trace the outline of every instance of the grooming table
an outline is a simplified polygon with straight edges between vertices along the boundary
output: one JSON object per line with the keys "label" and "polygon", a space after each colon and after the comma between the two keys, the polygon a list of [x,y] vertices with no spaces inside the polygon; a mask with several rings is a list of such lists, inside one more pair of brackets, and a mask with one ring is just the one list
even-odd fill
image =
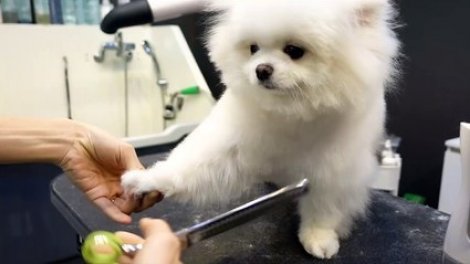
{"label": "grooming table", "polygon": [[[373,191],[372,199],[367,218],[358,221],[355,229],[348,239],[341,241],[340,251],[333,259],[326,262],[313,258],[305,252],[296,235],[300,219],[296,213],[296,204],[292,203],[267,213],[259,218],[207,240],[196,244],[182,254],[182,261],[189,264],[271,263],[327,263],[331,264],[342,263],[401,263],[441,263],[442,248],[449,215],[425,206],[413,204],[383,192]],[[64,174],[52,181],[51,192],[51,200],[55,206],[82,238],[90,232],[96,230],[105,230],[114,231],[121,230],[139,233],[138,220],[143,217],[161,218],[167,220],[175,231],[205,220],[260,195],[273,190],[272,186],[265,185],[257,187],[250,195],[223,207],[219,205],[206,208],[198,208],[166,200],[143,212],[133,215],[133,223],[129,225],[120,225],[110,220],[87,200],[83,195],[68,179]],[[143,164],[149,165],[164,156],[161,154],[151,154],[140,157]]]}

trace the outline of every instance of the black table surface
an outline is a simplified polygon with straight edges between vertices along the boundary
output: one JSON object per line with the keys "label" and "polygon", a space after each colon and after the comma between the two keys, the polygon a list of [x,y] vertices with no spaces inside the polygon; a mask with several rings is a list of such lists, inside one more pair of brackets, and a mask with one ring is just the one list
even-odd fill
{"label": "black table surface", "polygon": [[[341,241],[339,253],[332,259],[327,261],[315,259],[305,252],[297,238],[299,218],[296,212],[296,204],[292,203],[273,210],[252,221],[194,245],[183,253],[182,259],[184,263],[225,263],[339,263],[440,263],[444,238],[449,215],[425,206],[413,204],[384,192],[373,191],[369,211],[366,218],[357,221],[356,227],[349,238]],[[115,231],[122,230],[138,233],[138,220],[143,217],[152,217],[166,219],[175,231],[203,221],[271,190],[271,186],[257,186],[250,194],[227,205],[216,205],[200,208],[187,204],[180,204],[167,199],[143,212],[134,214],[132,224],[126,225],[118,224],[109,219],[87,200],[65,175],[61,175],[52,182],[51,191],[51,199],[54,205],[80,236],[85,237],[90,231],[101,230]],[[161,158],[161,154],[153,154],[140,157],[143,164],[149,165]]]}

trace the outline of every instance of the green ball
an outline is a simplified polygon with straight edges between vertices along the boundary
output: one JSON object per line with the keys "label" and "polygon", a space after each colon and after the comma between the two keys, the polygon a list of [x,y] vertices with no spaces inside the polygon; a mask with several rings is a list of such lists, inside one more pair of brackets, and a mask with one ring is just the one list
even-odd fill
{"label": "green ball", "polygon": [[82,246],[81,251],[83,259],[89,264],[112,264],[117,263],[118,258],[123,254],[121,246],[124,243],[113,233],[105,231],[96,231],[89,234],[86,238]]}

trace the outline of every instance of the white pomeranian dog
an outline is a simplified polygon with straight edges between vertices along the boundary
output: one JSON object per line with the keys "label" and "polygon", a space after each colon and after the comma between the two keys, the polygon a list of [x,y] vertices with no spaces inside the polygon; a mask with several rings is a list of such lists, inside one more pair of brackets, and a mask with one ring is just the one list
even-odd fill
{"label": "white pomeranian dog", "polygon": [[364,214],[368,201],[368,185],[377,163],[375,153],[383,133],[385,110],[384,96],[387,84],[393,79],[395,59],[399,44],[392,30],[393,8],[387,0],[215,0],[210,9],[220,11],[209,35],[207,44],[211,59],[220,71],[227,90],[204,122],[171,152],[167,160],[156,163],[153,167],[143,171],[130,171],[123,175],[122,183],[126,190],[137,195],[155,190],[162,192],[166,197],[203,204],[210,201],[228,200],[242,193],[254,183],[264,181],[285,185],[307,177],[310,182],[310,192],[299,201],[301,221],[298,236],[306,251],[318,258],[330,258],[339,251],[339,239],[348,236],[355,218]]}

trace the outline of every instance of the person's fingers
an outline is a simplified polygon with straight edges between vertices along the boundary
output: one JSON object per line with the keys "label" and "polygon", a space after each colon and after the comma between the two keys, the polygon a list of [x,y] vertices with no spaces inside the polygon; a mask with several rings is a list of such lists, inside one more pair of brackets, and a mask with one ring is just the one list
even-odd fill
{"label": "person's fingers", "polygon": [[[141,237],[132,233],[120,231],[114,233],[123,243],[133,244],[136,244],[143,243],[144,239]],[[119,264],[132,264],[133,262],[132,258],[126,255],[121,255],[118,261]]]}
{"label": "person's fingers", "polygon": [[144,169],[144,167],[141,163],[137,156],[136,152],[133,146],[129,144],[126,143],[121,145],[121,160],[122,164],[126,170],[137,170]]}
{"label": "person's fingers", "polygon": [[132,196],[123,195],[115,198],[114,203],[118,208],[120,211],[126,214],[131,214],[132,212],[136,212],[137,209],[141,207],[141,202],[139,198],[132,197]]}
{"label": "person's fingers", "polygon": [[148,208],[152,206],[156,203],[161,201],[164,197],[163,198],[163,194],[158,191],[153,191],[148,193],[143,197],[142,206],[144,209]]}
{"label": "person's fingers", "polygon": [[136,196],[125,194],[115,199],[114,202],[119,209],[123,212],[129,214],[133,212],[139,212],[144,210],[152,206],[163,199],[163,195],[158,191],[154,191],[141,196]]}
{"label": "person's fingers", "polygon": [[97,198],[94,202],[107,216],[116,221],[123,224],[127,224],[131,223],[132,220],[130,216],[122,212],[115,204],[107,198],[105,197],[100,197],[102,198]]}
{"label": "person's fingers", "polygon": [[119,255],[118,262],[116,263],[121,264],[133,264],[133,262],[132,258],[126,255],[121,255],[120,257]]}
{"label": "person's fingers", "polygon": [[140,222],[140,226],[145,235],[144,247],[134,259],[134,264],[148,264],[150,260],[155,263],[168,263],[170,264],[179,263],[180,253],[180,244],[179,240],[171,230],[167,223],[161,220],[155,219],[142,219]]}
{"label": "person's fingers", "polygon": [[142,237],[132,233],[123,231],[119,231],[115,232],[115,235],[125,243],[132,244],[144,243],[144,239]]}
{"label": "person's fingers", "polygon": [[171,233],[160,233],[162,234],[154,235],[150,236],[145,240],[143,249],[139,253],[134,259],[134,264],[148,264],[149,260],[156,261],[153,263],[159,263],[172,264],[179,263],[180,255],[180,248],[179,241],[175,235]]}
{"label": "person's fingers", "polygon": [[152,234],[167,233],[172,233],[172,231],[169,225],[164,220],[156,219],[144,218],[139,221],[139,225],[145,237],[151,236]]}
{"label": "person's fingers", "polygon": [[163,195],[159,192],[157,191],[153,191],[151,192],[146,194],[141,198],[139,206],[136,209],[135,207],[135,212],[139,212],[151,207],[156,203],[162,200],[163,199]]}

